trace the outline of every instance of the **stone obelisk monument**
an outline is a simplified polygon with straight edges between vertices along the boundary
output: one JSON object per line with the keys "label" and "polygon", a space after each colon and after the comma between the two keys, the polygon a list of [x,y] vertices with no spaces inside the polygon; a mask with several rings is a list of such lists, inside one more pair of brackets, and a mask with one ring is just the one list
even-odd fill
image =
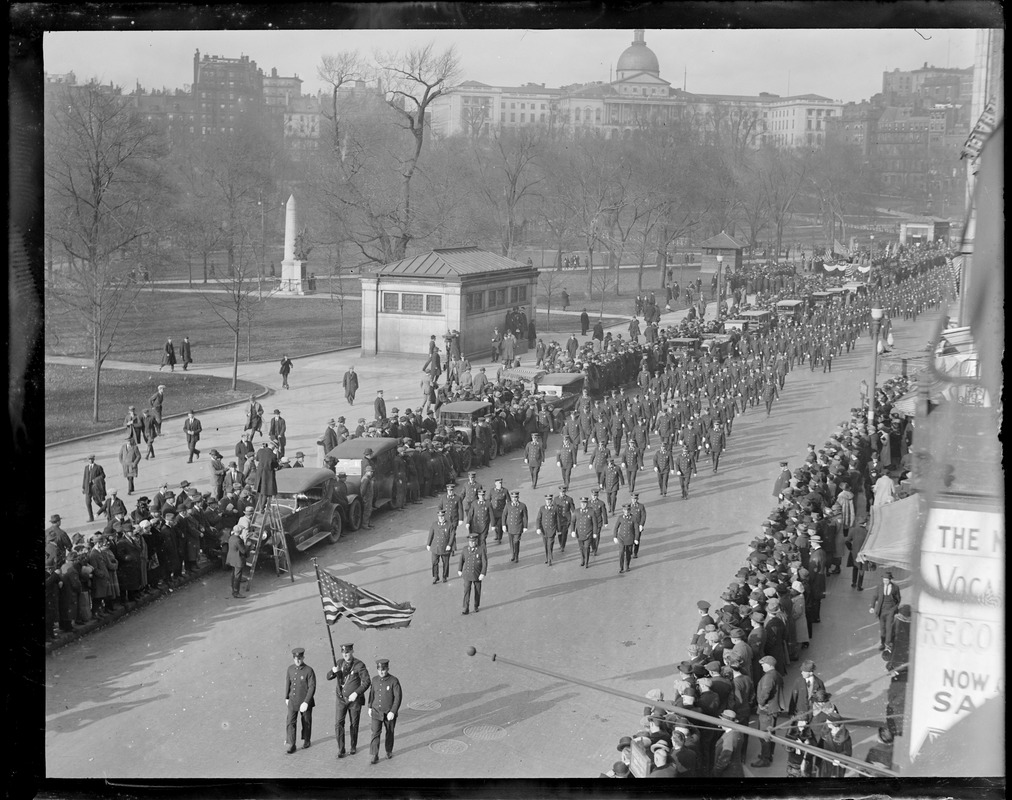
{"label": "stone obelisk monument", "polygon": [[306,269],[306,261],[299,259],[296,252],[296,239],[298,235],[296,203],[294,195],[290,195],[286,205],[284,259],[281,265],[281,283],[280,290],[285,293],[300,294],[305,294],[308,288]]}

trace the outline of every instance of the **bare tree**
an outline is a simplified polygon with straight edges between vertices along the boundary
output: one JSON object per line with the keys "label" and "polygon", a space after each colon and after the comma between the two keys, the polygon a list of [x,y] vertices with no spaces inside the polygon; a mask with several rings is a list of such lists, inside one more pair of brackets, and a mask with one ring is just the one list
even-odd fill
{"label": "bare tree", "polygon": [[793,214],[794,203],[806,179],[808,171],[808,161],[800,152],[764,147],[759,154],[759,178],[776,234],[775,258],[779,258],[782,249],[783,231]]}
{"label": "bare tree", "polygon": [[539,270],[539,284],[545,296],[546,326],[550,325],[550,318],[553,296],[556,290],[562,288],[562,283],[564,279],[564,275],[560,268],[553,267]]}
{"label": "bare tree", "polygon": [[138,295],[140,285],[135,279],[135,266],[124,258],[140,237],[157,229],[151,212],[160,208],[162,196],[166,191],[157,162],[165,154],[164,139],[123,102],[122,97],[95,85],[62,88],[51,104],[45,129],[45,190],[47,233],[67,257],[66,266],[55,276],[49,290],[53,305],[81,324],[89,340],[94,373],[92,418],[98,423],[102,366],[109,355],[125,317]]}
{"label": "bare tree", "polygon": [[336,152],[346,154],[346,134],[342,132],[339,99],[341,89],[345,86],[365,78],[367,68],[357,51],[347,51],[333,55],[323,55],[317,71],[319,78],[331,86],[331,108],[329,113],[324,111],[323,116],[332,122],[332,144]]}
{"label": "bare tree", "polygon": [[471,152],[477,175],[477,188],[495,219],[499,233],[501,255],[512,258],[522,235],[523,222],[520,218],[520,210],[523,204],[533,198],[535,189],[543,180],[536,170],[536,160],[540,154],[542,139],[540,131],[522,129],[515,132],[494,132],[489,140],[475,140]]}

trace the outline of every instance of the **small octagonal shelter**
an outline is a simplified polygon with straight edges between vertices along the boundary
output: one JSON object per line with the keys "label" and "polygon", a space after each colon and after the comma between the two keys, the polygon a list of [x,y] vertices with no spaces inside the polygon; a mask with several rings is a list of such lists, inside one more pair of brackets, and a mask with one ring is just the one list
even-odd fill
{"label": "small octagonal shelter", "polygon": [[744,246],[723,231],[701,243],[701,274],[716,274],[718,267],[717,255],[723,256],[723,273],[725,278],[729,275],[737,273],[741,269],[742,263],[742,253]]}

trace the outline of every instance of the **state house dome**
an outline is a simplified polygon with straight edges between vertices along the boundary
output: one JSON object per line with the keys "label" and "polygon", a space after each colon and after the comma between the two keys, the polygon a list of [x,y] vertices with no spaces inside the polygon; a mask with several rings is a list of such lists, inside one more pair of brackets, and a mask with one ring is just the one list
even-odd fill
{"label": "state house dome", "polygon": [[619,78],[641,72],[647,72],[659,77],[659,62],[653,51],[647,47],[644,41],[644,29],[637,29],[634,33],[634,42],[621,55],[617,63],[616,72]]}

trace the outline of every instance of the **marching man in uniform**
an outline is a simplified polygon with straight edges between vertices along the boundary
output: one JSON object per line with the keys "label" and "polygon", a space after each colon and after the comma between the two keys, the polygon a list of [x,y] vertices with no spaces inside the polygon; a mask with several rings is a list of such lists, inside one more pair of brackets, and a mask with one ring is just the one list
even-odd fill
{"label": "marching man in uniform", "polygon": [[542,444],[538,432],[532,434],[532,440],[526,445],[524,453],[524,463],[528,465],[533,489],[537,489],[537,481],[541,466],[544,461],[544,448]]}
{"label": "marching man in uniform", "polygon": [[448,582],[449,562],[455,542],[456,526],[447,519],[444,510],[438,510],[437,519],[430,529],[426,549],[431,553],[432,584],[440,583],[440,565],[442,565],[442,582]]}
{"label": "marching man in uniform", "polygon": [[614,542],[620,545],[620,575],[631,568],[631,561],[634,545],[638,543],[637,520],[632,516],[630,504],[625,504],[623,508],[623,513],[616,520],[614,531]]}
{"label": "marching man in uniform", "polygon": [[589,507],[589,497],[582,497],[580,508],[576,510],[571,523],[571,536],[578,539],[581,555],[581,567],[590,568],[590,558],[596,540],[600,533],[599,516]]}
{"label": "marching man in uniform", "polygon": [[519,491],[512,491],[510,501],[505,507],[503,517],[505,528],[508,535],[511,552],[511,562],[517,563],[519,558],[519,549],[522,534],[526,532],[528,524],[528,510],[526,505],[520,501]]}
{"label": "marching man in uniform", "polygon": [[470,598],[473,587],[475,598],[475,613],[479,613],[482,583],[487,571],[487,555],[484,547],[480,546],[478,533],[469,533],[468,538],[468,547],[462,552],[457,576],[463,577],[465,584],[462,615],[468,615],[470,611]]}
{"label": "marching man in uniform", "polygon": [[349,719],[350,754],[356,754],[361,711],[365,701],[365,693],[371,682],[368,671],[363,662],[354,656],[354,645],[350,643],[341,645],[342,661],[326,673],[327,681],[336,679],[337,706],[335,720],[335,731],[339,750],[337,758],[344,758],[347,754],[345,746],[345,718]]}
{"label": "marching man in uniform", "polygon": [[286,754],[294,753],[296,749],[296,721],[301,716],[301,727],[304,750],[311,746],[312,714],[315,703],[316,678],[314,670],[304,662],[304,648],[298,647],[292,650],[293,664],[287,668],[285,697],[287,709],[286,728]]}
{"label": "marching man in uniform", "polygon": [[395,725],[402,698],[402,690],[398,679],[389,674],[389,659],[378,659],[376,663],[378,674],[372,678],[368,698],[368,712],[371,722],[371,737],[370,752],[372,757],[370,763],[374,765],[379,762],[379,750],[381,734],[385,728],[386,733],[384,745],[387,759],[392,759],[395,736]]}

